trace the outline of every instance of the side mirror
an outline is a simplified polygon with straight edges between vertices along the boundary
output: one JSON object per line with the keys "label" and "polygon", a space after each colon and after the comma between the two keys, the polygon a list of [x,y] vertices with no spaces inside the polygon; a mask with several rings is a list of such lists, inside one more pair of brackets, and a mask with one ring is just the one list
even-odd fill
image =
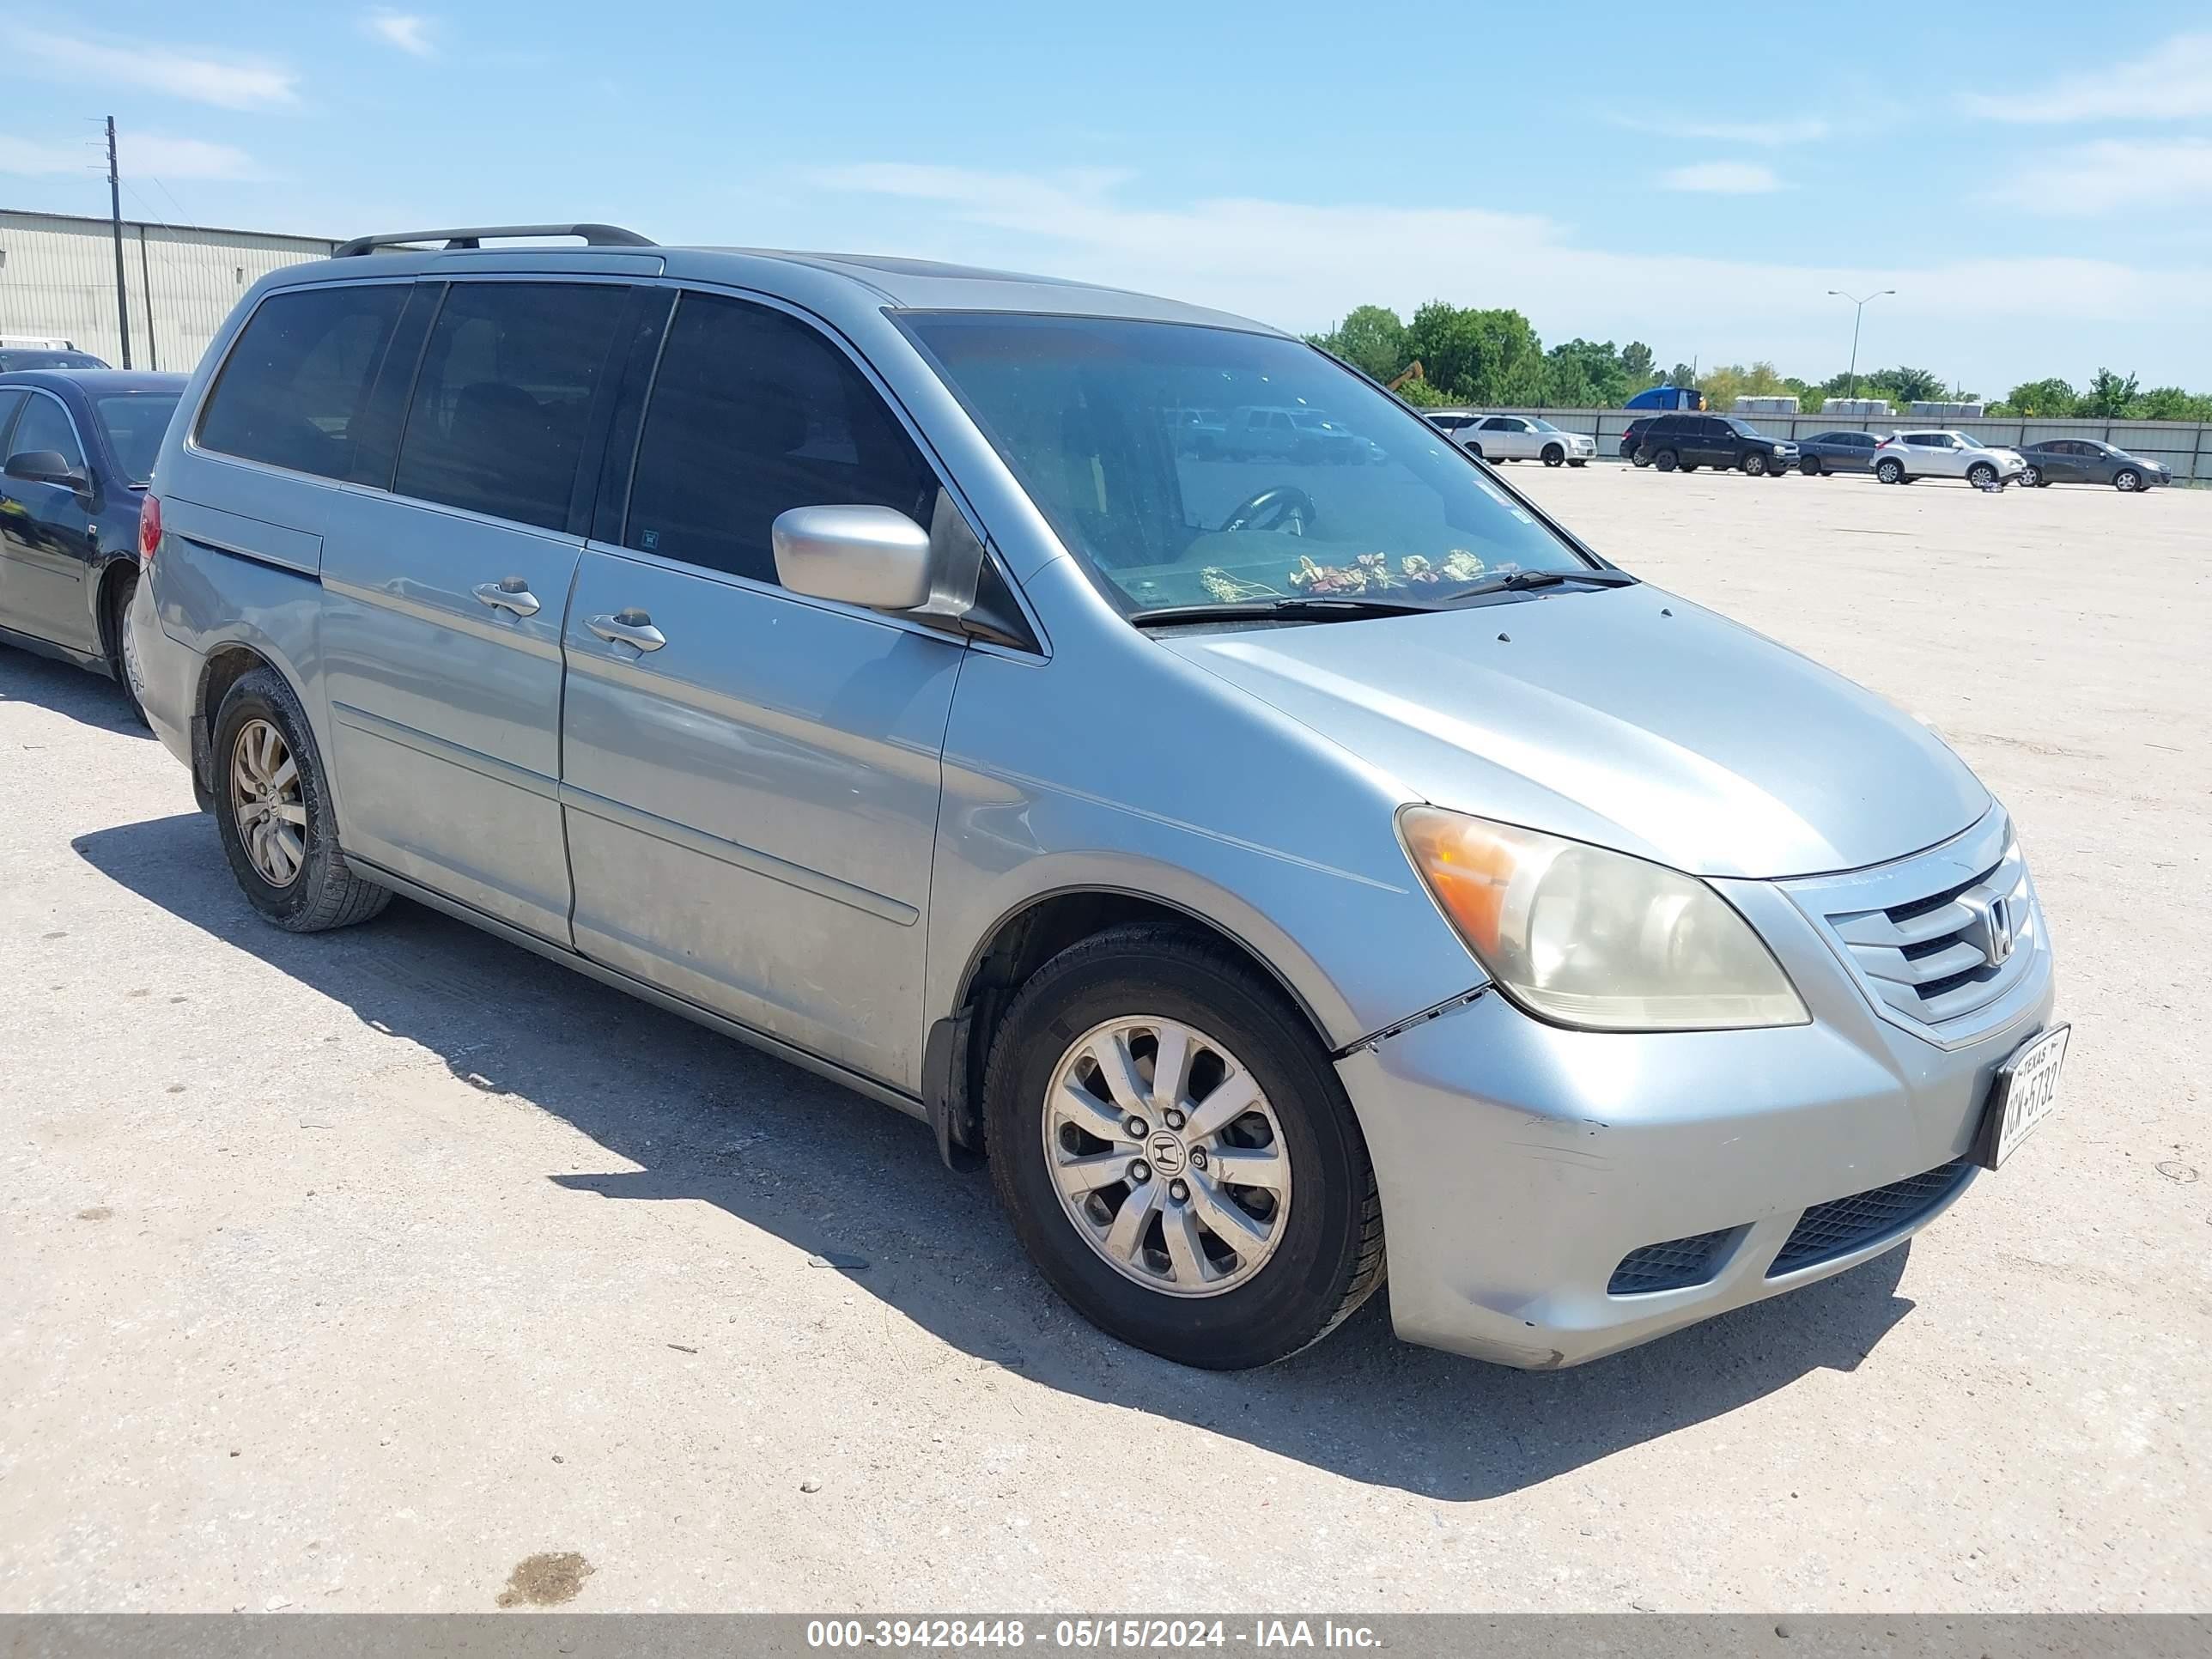
{"label": "side mirror", "polygon": [[8,458],[4,468],[7,477],[71,489],[82,493],[89,489],[89,477],[81,469],[71,467],[60,453],[50,451],[21,451]]}
{"label": "side mirror", "polygon": [[908,611],[921,606],[932,598],[930,533],[908,516],[889,507],[853,505],[794,508],[781,514],[773,523],[771,535],[779,580],[794,592],[886,611]]}

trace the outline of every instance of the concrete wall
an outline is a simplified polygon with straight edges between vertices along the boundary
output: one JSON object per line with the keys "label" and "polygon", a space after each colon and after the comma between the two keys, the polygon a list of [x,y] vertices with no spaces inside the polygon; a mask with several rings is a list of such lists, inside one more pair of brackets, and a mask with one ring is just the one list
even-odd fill
{"label": "concrete wall", "polygon": [[[125,221],[123,229],[131,367],[191,370],[237,301],[258,277],[272,269],[329,255],[333,240]],[[118,325],[113,246],[108,220],[0,210],[0,334],[65,337],[118,368],[125,362]]]}

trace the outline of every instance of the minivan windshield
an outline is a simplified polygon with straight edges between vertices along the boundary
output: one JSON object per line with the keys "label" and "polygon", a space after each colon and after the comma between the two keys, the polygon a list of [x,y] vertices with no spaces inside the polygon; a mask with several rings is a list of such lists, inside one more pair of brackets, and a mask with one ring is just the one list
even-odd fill
{"label": "minivan windshield", "polygon": [[[1444,604],[1519,572],[1587,573],[1592,566],[1501,489],[1425,419],[1320,351],[1286,337],[1182,323],[982,313],[908,313],[902,319],[1061,538],[1125,615],[1327,596],[1382,597],[1413,608]],[[1287,428],[1231,420],[1224,429],[1193,433],[1176,414],[1193,406],[1326,411],[1327,431],[1295,416]]]}

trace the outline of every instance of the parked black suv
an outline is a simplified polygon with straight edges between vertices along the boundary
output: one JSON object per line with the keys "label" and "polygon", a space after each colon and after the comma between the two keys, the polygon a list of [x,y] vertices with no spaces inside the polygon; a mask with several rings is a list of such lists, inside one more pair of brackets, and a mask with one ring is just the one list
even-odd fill
{"label": "parked black suv", "polygon": [[1798,462],[1798,447],[1794,442],[1767,437],[1739,416],[1675,411],[1660,416],[1644,425],[1638,435],[1636,459],[1662,471],[1692,471],[1701,465],[1739,469],[1752,476],[1777,476],[1790,470]]}

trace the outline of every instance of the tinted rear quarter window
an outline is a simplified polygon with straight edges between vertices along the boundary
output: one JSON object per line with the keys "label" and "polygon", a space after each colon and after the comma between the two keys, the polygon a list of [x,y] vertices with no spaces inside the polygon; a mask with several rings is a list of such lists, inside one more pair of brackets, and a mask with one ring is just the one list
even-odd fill
{"label": "tinted rear quarter window", "polygon": [[329,478],[358,477],[360,424],[384,356],[410,289],[406,284],[382,283],[306,289],[273,293],[258,307],[228,356],[200,419],[198,441],[202,448]]}
{"label": "tinted rear quarter window", "polygon": [[392,483],[396,493],[550,529],[566,526],[595,397],[608,372],[611,345],[629,290],[623,285],[477,282],[452,283],[424,349]]}
{"label": "tinted rear quarter window", "polygon": [[773,308],[689,292],[680,301],[651,395],[634,474],[624,542],[631,548],[766,582],[777,582],[770,529],[780,513],[805,505],[871,505],[893,507],[927,526],[937,487],[934,474],[881,398],[848,359],[814,329]]}
{"label": "tinted rear quarter window", "polygon": [[175,393],[139,393],[100,397],[94,399],[96,413],[118,462],[129,483],[143,483],[149,479],[168,423],[179,400]]}

